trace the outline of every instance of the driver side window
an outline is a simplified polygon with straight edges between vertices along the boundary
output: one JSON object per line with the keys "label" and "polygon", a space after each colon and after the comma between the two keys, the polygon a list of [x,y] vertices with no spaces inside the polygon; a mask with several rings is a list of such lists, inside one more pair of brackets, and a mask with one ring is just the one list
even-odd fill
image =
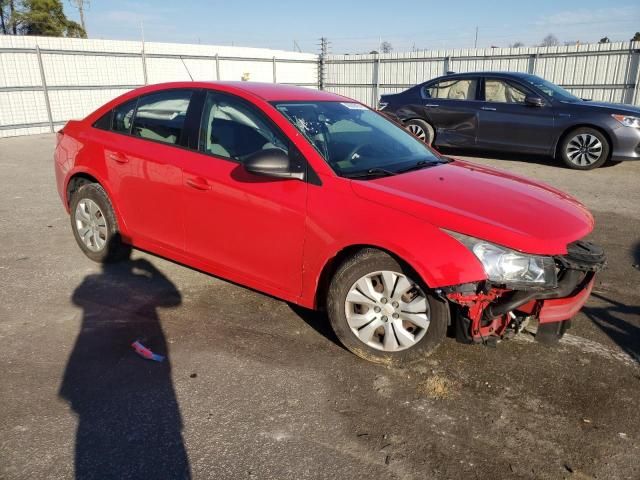
{"label": "driver side window", "polygon": [[489,102],[506,103],[511,103],[524,104],[527,93],[520,87],[518,87],[510,82],[500,79],[491,79],[487,78],[484,83],[485,97],[485,101]]}
{"label": "driver side window", "polygon": [[208,91],[201,119],[199,146],[201,152],[242,162],[246,158],[261,150],[272,148],[278,148],[288,153],[287,143],[276,129],[257,111],[240,100],[228,95]]}

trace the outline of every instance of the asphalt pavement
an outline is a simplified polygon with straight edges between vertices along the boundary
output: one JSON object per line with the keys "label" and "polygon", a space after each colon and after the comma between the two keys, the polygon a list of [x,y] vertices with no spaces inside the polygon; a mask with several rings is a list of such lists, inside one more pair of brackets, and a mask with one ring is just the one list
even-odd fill
{"label": "asphalt pavement", "polygon": [[[593,294],[558,347],[539,346],[528,334],[492,347],[462,345],[449,338],[433,355],[406,369],[385,368],[359,359],[337,344],[325,317],[151,255],[135,252],[129,263],[104,268],[86,259],[74,242],[68,218],[56,194],[52,160],[54,135],[0,139],[0,479],[134,478],[274,479],[455,479],[459,478],[586,479],[640,479],[640,163],[625,163],[587,172],[573,172],[545,158],[510,156],[472,160],[538,179],[575,195],[594,213],[597,223],[592,239],[606,247],[610,265],[598,278]],[[167,359],[160,363],[140,359],[129,344],[137,339]],[[495,199],[480,199],[490,208],[500,208]]]}

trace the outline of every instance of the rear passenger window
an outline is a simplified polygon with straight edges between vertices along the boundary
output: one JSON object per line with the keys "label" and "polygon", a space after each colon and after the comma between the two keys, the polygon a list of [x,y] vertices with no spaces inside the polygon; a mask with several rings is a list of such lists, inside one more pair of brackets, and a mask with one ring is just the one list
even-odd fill
{"label": "rear passenger window", "polygon": [[117,132],[130,134],[131,129],[131,125],[136,106],[137,99],[135,99],[122,104],[114,109],[111,114],[111,130]]}
{"label": "rear passenger window", "polygon": [[452,80],[445,80],[440,82],[425,89],[425,95],[427,98],[456,100],[475,100],[476,96],[476,85],[477,83],[475,79],[456,79]]}
{"label": "rear passenger window", "polygon": [[131,134],[143,138],[171,144],[178,144],[183,130],[192,91],[176,90],[174,91],[166,91],[141,97],[138,102]]}

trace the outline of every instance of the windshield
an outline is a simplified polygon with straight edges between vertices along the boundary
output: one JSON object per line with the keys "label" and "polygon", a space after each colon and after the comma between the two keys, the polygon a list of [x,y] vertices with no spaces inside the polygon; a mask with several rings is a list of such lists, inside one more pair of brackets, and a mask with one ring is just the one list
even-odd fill
{"label": "windshield", "polygon": [[344,177],[360,177],[369,174],[394,174],[418,164],[425,165],[437,164],[443,160],[416,138],[381,115],[357,103],[345,102],[277,102],[273,105],[311,142],[335,172]]}
{"label": "windshield", "polygon": [[557,100],[571,102],[581,101],[580,98],[575,96],[566,90],[555,84],[539,77],[531,75],[524,77],[524,80],[541,90],[550,97]]}

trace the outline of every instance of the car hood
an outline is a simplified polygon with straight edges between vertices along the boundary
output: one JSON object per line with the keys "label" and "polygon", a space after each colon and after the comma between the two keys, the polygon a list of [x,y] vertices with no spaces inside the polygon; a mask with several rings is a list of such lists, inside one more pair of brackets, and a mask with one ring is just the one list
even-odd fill
{"label": "car hood", "polygon": [[550,255],[564,254],[568,243],[586,236],[594,227],[593,217],[583,205],[569,195],[544,184],[491,168],[456,160],[450,163],[396,175],[365,181],[352,179],[351,183],[354,193],[362,198],[415,216],[438,227],[483,239],[523,252]]}
{"label": "car hood", "polygon": [[611,113],[616,113],[620,114],[629,115],[640,116],[640,107],[635,106],[631,105],[614,103],[593,101],[583,101],[581,102],[572,102],[571,104],[579,107],[590,108],[594,107],[608,111]]}

